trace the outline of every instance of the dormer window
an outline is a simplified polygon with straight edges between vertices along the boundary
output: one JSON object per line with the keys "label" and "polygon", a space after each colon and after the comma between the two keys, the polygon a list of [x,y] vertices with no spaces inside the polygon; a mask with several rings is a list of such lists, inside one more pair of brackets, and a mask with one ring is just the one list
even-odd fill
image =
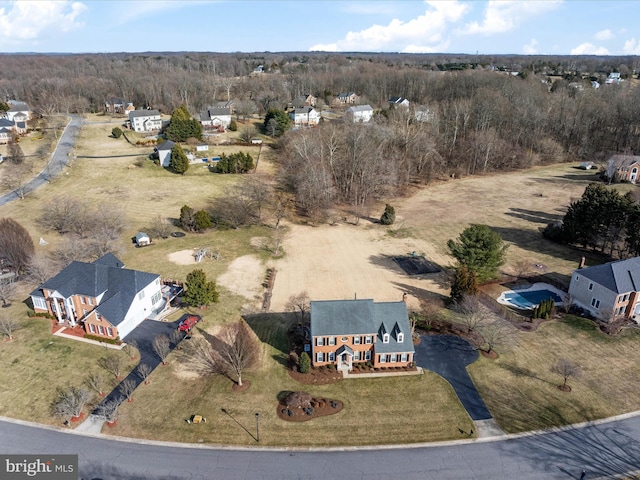
{"label": "dormer window", "polygon": [[391,336],[387,333],[384,333],[383,336],[383,343],[389,343],[390,337]]}
{"label": "dormer window", "polygon": [[404,340],[404,334],[401,332],[400,331],[397,335],[397,339],[398,343],[402,343]]}

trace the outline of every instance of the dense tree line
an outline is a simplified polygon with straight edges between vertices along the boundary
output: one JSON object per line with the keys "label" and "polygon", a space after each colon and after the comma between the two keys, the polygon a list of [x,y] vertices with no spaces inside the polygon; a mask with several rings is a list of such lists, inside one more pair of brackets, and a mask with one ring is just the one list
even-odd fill
{"label": "dense tree line", "polygon": [[623,195],[616,190],[601,184],[594,183],[587,186],[581,198],[570,204],[561,224],[550,224],[544,232],[547,237],[585,248],[590,248],[608,255],[623,258],[629,256],[640,255],[640,205],[630,192]]}
{"label": "dense tree line", "polygon": [[216,166],[216,170],[218,173],[229,174],[240,174],[250,172],[254,167],[253,157],[247,153],[239,152],[237,153],[227,155],[222,153]]}

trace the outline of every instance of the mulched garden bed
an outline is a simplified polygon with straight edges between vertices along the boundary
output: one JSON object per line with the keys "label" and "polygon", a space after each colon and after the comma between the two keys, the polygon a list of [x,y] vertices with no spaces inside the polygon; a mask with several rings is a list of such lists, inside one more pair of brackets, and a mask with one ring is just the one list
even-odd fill
{"label": "mulched garden bed", "polygon": [[334,369],[327,369],[322,367],[320,368],[312,368],[308,373],[304,374],[293,370],[289,368],[288,370],[289,374],[292,378],[300,383],[310,385],[323,385],[336,383],[343,380],[342,374]]}
{"label": "mulched garden bed", "polygon": [[231,388],[234,393],[240,393],[245,391],[249,389],[251,385],[251,382],[247,380],[244,380],[241,386],[234,382]]}
{"label": "mulched garden bed", "polygon": [[303,422],[315,419],[321,417],[335,414],[339,412],[343,409],[343,402],[338,400],[322,399],[317,399],[313,398],[310,407],[294,407],[292,408],[282,404],[279,404],[277,408],[277,414],[280,419],[292,422]]}

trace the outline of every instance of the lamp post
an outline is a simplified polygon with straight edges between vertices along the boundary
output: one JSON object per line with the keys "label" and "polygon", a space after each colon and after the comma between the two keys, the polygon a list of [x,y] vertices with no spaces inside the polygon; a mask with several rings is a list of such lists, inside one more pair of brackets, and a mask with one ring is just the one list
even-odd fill
{"label": "lamp post", "polygon": [[256,424],[256,441],[259,442],[259,413],[256,412],[255,414]]}

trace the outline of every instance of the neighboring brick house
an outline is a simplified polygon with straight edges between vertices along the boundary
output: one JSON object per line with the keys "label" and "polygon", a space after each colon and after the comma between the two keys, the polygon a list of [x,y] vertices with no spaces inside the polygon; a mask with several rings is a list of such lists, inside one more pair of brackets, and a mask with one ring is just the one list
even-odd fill
{"label": "neighboring brick house", "polygon": [[123,263],[110,252],[92,263],[74,261],[55,276],[42,284],[30,294],[35,312],[47,312],[56,317],[58,322],[74,325],[82,322],[87,333],[106,338],[124,338],[145,319],[158,313],[164,309],[167,303],[162,295],[162,287],[159,275],[135,270],[125,269]]}
{"label": "neighboring brick house", "polygon": [[333,103],[336,104],[341,105],[354,104],[358,102],[359,98],[357,94],[353,92],[341,92],[335,98]]}
{"label": "neighboring brick house", "polygon": [[159,111],[155,110],[134,110],[129,112],[129,117],[130,127],[133,131],[141,133],[158,132],[162,127],[162,119]]}
{"label": "neighboring brick house", "polygon": [[304,94],[297,97],[293,100],[292,105],[295,108],[299,108],[309,106],[315,107],[317,102],[317,98],[312,95],[308,94]]}
{"label": "neighboring brick house", "polygon": [[295,126],[300,127],[308,127],[317,126],[319,123],[320,117],[317,111],[313,107],[307,106],[308,107],[297,108],[290,112],[289,115]]}
{"label": "neighboring brick house", "polygon": [[639,175],[640,169],[640,156],[626,155],[618,154],[613,156],[608,160],[607,169],[607,177],[612,178],[617,174],[619,181],[629,182],[635,184],[640,181]]}
{"label": "neighboring brick house", "polygon": [[213,130],[217,130],[222,132],[230,126],[231,120],[231,110],[227,107],[210,107],[200,112],[200,121],[202,126],[206,129]]}
{"label": "neighboring brick house", "polygon": [[131,102],[122,98],[111,97],[105,101],[105,112],[115,114],[127,114],[131,111],[135,111],[135,108],[132,102]]}
{"label": "neighboring brick house", "polygon": [[372,119],[373,115],[373,108],[369,105],[359,105],[357,106],[353,106],[348,108],[345,113],[345,118],[346,118],[353,122],[358,122],[367,123]]}
{"label": "neighboring brick house", "polygon": [[587,310],[595,317],[604,321],[609,321],[620,318],[640,319],[640,256],[630,259],[612,262],[596,266],[578,269],[573,272],[568,293],[571,302]]}
{"label": "neighboring brick house", "polygon": [[311,359],[314,366],[332,364],[342,370],[351,370],[354,363],[362,363],[371,362],[374,367],[387,367],[410,366],[414,360],[414,349],[407,310],[405,302],[383,302],[377,303],[370,299],[355,300],[312,301],[310,305]]}

